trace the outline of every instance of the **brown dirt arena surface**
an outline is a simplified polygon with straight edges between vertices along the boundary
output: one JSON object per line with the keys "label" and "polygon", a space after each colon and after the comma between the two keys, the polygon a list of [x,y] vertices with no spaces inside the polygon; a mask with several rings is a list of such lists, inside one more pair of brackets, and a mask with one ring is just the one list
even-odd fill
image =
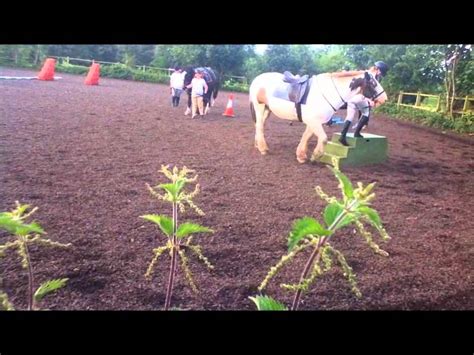
{"label": "brown dirt arena surface", "polygon": [[[31,248],[37,284],[51,278],[69,277],[68,285],[56,294],[44,298],[43,308],[66,310],[159,310],[164,303],[169,261],[167,256],[161,257],[152,282],[145,280],[144,275],[154,247],[163,244],[164,238],[151,223],[140,219],[140,215],[152,213],[171,214],[168,205],[151,197],[144,184],[166,182],[159,171],[161,164],[184,165],[197,171],[202,191],[194,201],[207,213],[203,218],[190,211],[181,217],[214,228],[215,235],[197,237],[205,254],[216,267],[209,273],[202,264],[193,263],[191,267],[201,293],[194,296],[182,277],[178,277],[172,302],[174,307],[202,310],[253,310],[255,305],[247,298],[256,294],[259,282],[286,251],[286,237],[294,220],[307,215],[320,219],[325,204],[313,191],[318,184],[328,193],[340,196],[334,176],[324,165],[298,164],[295,153],[304,125],[270,117],[267,122],[266,137],[271,153],[264,157],[254,149],[254,126],[249,112],[247,95],[237,93],[234,102],[235,118],[222,117],[229,93],[220,92],[215,106],[203,120],[184,116],[184,96],[178,109],[171,107],[168,88],[164,85],[105,79],[96,87],[84,86],[83,77],[56,73],[64,79],[52,82],[0,80],[0,211],[11,210],[16,200],[40,207],[34,216],[53,240],[74,243],[70,250]],[[353,182],[377,182],[374,208],[378,210],[392,240],[385,244],[376,236],[376,240],[390,255],[389,259],[374,255],[359,235],[348,227],[333,238],[333,245],[343,252],[357,275],[362,298],[356,299],[338,267],[319,280],[303,298],[302,310],[474,310],[472,274],[474,189],[472,174],[474,166],[473,138],[446,134],[378,115],[371,119],[368,132],[389,137],[389,160],[383,164],[342,169]],[[4,288],[17,308],[25,309],[27,279],[16,254],[9,253],[0,260],[0,275]],[[298,259],[269,285],[268,294],[290,305],[292,294],[277,286],[282,282],[296,281],[306,259]],[[34,72],[2,68],[0,75],[33,76]],[[327,127],[328,137],[343,126]],[[2,245],[9,237],[1,231],[0,240]]]}

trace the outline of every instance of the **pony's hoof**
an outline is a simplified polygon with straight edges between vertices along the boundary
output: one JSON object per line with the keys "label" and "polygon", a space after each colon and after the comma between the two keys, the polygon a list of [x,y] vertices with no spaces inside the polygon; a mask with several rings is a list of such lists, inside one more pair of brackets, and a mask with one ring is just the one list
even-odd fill
{"label": "pony's hoof", "polygon": [[319,153],[317,154],[312,154],[310,160],[312,163],[317,162],[321,159],[320,158],[325,154],[323,153]]}
{"label": "pony's hoof", "polygon": [[305,163],[307,160],[307,153],[302,151],[301,152],[297,152],[296,155],[297,159],[299,163]]}

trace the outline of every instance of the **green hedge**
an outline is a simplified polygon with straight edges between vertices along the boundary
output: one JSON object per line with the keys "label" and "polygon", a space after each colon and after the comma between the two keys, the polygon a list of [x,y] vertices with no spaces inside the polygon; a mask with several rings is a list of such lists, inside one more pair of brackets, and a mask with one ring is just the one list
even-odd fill
{"label": "green hedge", "polygon": [[467,114],[463,116],[459,116],[452,119],[439,112],[434,112],[406,107],[402,107],[398,108],[396,103],[386,103],[375,110],[375,112],[379,112],[384,113],[390,116],[417,123],[423,125],[444,130],[450,130],[462,133],[474,133],[474,114]]}
{"label": "green hedge", "polygon": [[87,74],[89,70],[89,68],[83,66],[79,66],[67,64],[60,64],[56,63],[55,70],[55,71],[60,72],[73,74],[80,75]]}
{"label": "green hedge", "polygon": [[[157,73],[144,72],[138,69],[134,69],[121,64],[116,64],[112,65],[102,65],[100,68],[100,76],[104,77],[128,80],[146,81],[149,82],[165,83],[169,82],[169,78],[165,75],[155,74]],[[80,75],[85,75],[89,72],[89,67],[62,63],[60,64],[56,64],[56,71],[61,72]]]}
{"label": "green hedge", "polygon": [[248,93],[249,89],[249,86],[250,85],[239,82],[232,80],[225,80],[222,86],[222,90],[232,91],[237,92],[243,92]]}

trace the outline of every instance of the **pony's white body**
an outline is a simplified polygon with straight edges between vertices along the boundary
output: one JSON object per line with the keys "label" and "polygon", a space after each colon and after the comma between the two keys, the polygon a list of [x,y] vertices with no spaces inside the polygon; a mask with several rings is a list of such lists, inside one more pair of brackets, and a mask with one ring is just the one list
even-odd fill
{"label": "pony's white body", "polygon": [[[302,163],[307,160],[307,143],[314,133],[318,138],[318,142],[312,156],[312,160],[316,159],[324,153],[324,146],[327,142],[327,136],[323,128],[323,124],[329,121],[336,110],[346,102],[362,90],[358,89],[351,89],[349,85],[353,79],[364,78],[364,71],[327,74],[320,74],[312,77],[312,84],[309,90],[306,103],[301,105],[301,113],[302,121],[307,127],[296,150],[297,160]],[[298,120],[295,103],[279,97],[284,97],[283,92],[287,88],[283,82],[283,73],[264,73],[254,79],[249,90],[249,100],[255,111],[255,120],[256,126],[255,145],[263,155],[269,151],[264,136],[264,124],[270,113],[274,113],[279,118],[291,120]],[[388,98],[379,83],[373,79],[376,85],[374,89],[379,94],[376,103],[381,104]]]}
{"label": "pony's white body", "polygon": [[[257,90],[264,85],[267,93],[268,101],[268,106],[273,114],[282,119],[294,120],[298,120],[297,114],[295,109],[295,105],[293,102],[276,97],[275,94],[278,90],[283,80],[283,74],[279,73],[265,73],[256,77],[252,83],[249,90],[251,99],[257,96]],[[334,111],[328,104],[320,94],[319,96],[316,90],[310,90],[307,99],[306,104],[301,105],[302,115],[302,121],[307,124],[307,121],[313,116],[312,118],[319,117],[325,123],[330,119]],[[313,85],[317,85],[317,83],[322,81],[325,74],[322,74],[317,76],[313,76]],[[313,106],[319,107],[318,113],[316,113]],[[328,117],[325,121],[323,117]],[[333,101],[337,101],[338,97]]]}

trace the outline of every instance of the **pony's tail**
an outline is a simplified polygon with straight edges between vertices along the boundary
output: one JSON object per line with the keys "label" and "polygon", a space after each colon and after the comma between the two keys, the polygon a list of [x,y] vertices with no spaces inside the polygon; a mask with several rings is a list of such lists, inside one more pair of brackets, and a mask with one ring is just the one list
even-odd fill
{"label": "pony's tail", "polygon": [[253,102],[250,102],[250,109],[252,118],[255,123],[256,123],[256,115],[255,108]]}

